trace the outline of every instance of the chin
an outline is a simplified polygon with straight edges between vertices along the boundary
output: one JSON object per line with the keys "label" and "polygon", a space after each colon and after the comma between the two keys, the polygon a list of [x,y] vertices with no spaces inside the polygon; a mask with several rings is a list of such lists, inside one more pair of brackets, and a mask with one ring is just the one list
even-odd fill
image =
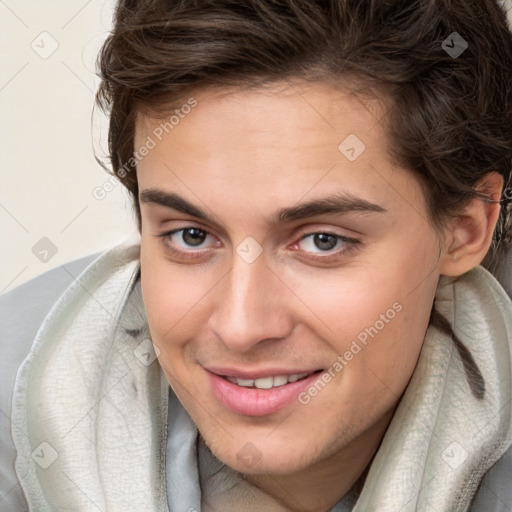
{"label": "chin", "polygon": [[285,442],[281,440],[273,443],[266,439],[251,441],[251,436],[242,436],[237,439],[233,438],[229,443],[221,442],[211,442],[205,437],[206,444],[217,458],[235,471],[249,475],[282,475],[291,474],[306,469],[315,463],[317,458],[314,453],[314,448],[311,443],[307,447],[302,447],[290,438]]}

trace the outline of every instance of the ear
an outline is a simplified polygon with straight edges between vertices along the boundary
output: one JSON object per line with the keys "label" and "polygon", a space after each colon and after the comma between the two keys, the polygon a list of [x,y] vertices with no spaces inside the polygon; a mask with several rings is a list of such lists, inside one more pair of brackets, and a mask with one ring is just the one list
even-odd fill
{"label": "ear", "polygon": [[459,276],[480,264],[489,250],[492,241],[492,237],[500,212],[500,200],[504,182],[502,176],[494,171],[483,177],[473,188],[487,195],[489,200],[478,198],[471,200],[460,215],[451,221],[444,232],[445,236],[444,243],[439,261],[439,269],[441,274],[449,276]]}

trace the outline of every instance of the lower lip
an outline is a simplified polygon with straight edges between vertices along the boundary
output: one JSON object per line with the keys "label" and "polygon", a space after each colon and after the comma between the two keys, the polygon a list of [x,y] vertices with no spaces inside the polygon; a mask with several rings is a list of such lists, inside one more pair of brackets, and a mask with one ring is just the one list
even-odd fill
{"label": "lower lip", "polygon": [[315,373],[299,381],[268,389],[262,389],[242,387],[230,382],[224,378],[211,372],[207,371],[213,391],[217,399],[233,412],[248,416],[264,416],[277,412],[295,400],[301,392],[311,386],[313,382],[321,376],[322,372]]}

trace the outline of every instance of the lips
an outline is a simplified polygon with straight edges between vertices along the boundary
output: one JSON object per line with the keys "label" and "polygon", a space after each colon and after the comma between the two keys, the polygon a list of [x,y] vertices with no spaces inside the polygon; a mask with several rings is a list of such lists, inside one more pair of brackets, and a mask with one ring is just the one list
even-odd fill
{"label": "lips", "polygon": [[310,386],[321,374],[323,370],[292,370],[276,369],[258,372],[238,371],[233,369],[217,368],[207,368],[206,372],[214,395],[221,403],[233,412],[247,416],[264,416],[277,412],[296,401],[298,395]]}

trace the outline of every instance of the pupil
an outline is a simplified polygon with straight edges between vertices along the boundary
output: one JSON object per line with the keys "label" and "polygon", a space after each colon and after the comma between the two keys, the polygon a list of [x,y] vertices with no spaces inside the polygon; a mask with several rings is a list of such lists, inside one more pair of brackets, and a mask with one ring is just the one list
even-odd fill
{"label": "pupil", "polygon": [[204,232],[197,228],[189,228],[183,232],[182,239],[189,245],[199,245],[203,242],[204,236]]}
{"label": "pupil", "polygon": [[[315,244],[321,249],[326,249],[328,250],[334,248],[336,244],[336,240],[334,236],[329,234],[322,233],[320,234],[316,234],[314,238]],[[331,243],[327,242],[328,239],[330,239]]]}

